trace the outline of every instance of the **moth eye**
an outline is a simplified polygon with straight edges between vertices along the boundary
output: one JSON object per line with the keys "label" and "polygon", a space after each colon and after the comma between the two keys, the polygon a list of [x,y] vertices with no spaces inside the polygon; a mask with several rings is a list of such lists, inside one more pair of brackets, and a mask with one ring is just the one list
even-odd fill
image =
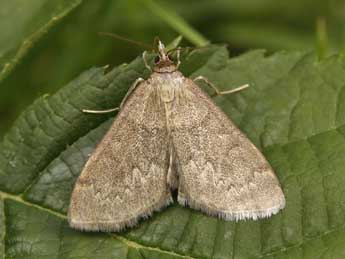
{"label": "moth eye", "polygon": [[155,64],[158,64],[160,60],[160,57],[158,56],[156,56],[154,60]]}
{"label": "moth eye", "polygon": [[173,59],[172,55],[168,54],[168,57],[170,61],[173,61]]}

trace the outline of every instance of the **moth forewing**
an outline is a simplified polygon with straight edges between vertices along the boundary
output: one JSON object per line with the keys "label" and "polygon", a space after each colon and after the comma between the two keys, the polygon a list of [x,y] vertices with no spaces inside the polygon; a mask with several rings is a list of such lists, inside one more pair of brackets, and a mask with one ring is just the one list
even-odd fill
{"label": "moth forewing", "polygon": [[240,131],[233,123],[193,81],[182,75],[167,54],[163,45],[159,40],[158,47],[158,59],[149,80],[139,80],[123,102],[119,113],[111,127],[90,158],[78,179],[71,197],[68,217],[71,226],[78,229],[89,230],[116,231],[135,225],[139,218],[151,215],[153,211],[158,210],[172,202],[171,189],[178,189],[178,202],[227,220],[254,219],[272,216],[285,206],[285,198],[274,172],[262,154]]}
{"label": "moth forewing", "polygon": [[262,154],[234,124],[192,80],[186,79],[181,89],[194,96],[187,101],[182,101],[177,105],[171,105],[169,110],[172,142],[175,149],[178,167],[179,189],[178,201],[184,205],[188,205],[193,208],[202,210],[208,214],[218,216],[227,220],[254,219],[268,217],[276,213],[285,206],[285,199],[278,181],[272,169]]}
{"label": "moth forewing", "polygon": [[152,212],[161,208],[173,201],[166,182],[169,163],[167,140],[168,135],[165,123],[165,111],[159,107],[152,94],[147,91],[147,81],[138,85],[135,91],[131,94],[109,130],[86,164],[77,181],[72,194],[68,216],[70,225],[76,229],[99,231],[117,231],[135,225],[140,217],[148,217]]}

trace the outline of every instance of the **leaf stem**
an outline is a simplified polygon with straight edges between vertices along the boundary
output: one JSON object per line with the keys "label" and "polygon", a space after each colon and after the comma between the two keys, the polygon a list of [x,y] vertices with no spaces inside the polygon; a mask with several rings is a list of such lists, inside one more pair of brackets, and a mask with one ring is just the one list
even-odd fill
{"label": "leaf stem", "polygon": [[155,2],[154,0],[141,0],[145,7],[149,10],[155,15],[160,18],[166,23],[180,34],[185,38],[195,45],[199,47],[204,46],[209,44],[209,41],[197,31],[193,28],[180,16],[166,7],[163,7]]}

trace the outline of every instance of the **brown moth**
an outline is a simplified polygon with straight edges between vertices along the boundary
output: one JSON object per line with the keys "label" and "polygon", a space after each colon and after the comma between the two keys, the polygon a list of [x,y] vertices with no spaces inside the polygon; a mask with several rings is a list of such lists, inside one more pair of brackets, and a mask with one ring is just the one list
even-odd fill
{"label": "brown moth", "polygon": [[[109,130],[86,164],[75,185],[71,198],[68,216],[70,226],[77,229],[93,231],[118,231],[135,225],[140,218],[145,218],[173,202],[171,190],[178,189],[178,203],[227,220],[255,219],[269,217],[285,207],[285,198],[279,183],[272,169],[261,153],[240,131],[226,115],[191,79],[185,77],[178,71],[179,61],[179,51],[177,51],[178,60],[176,66],[169,56],[163,44],[159,40],[156,64],[150,78],[146,80],[138,79],[124,98],[117,116]],[[230,91],[222,92],[206,81],[218,94],[227,94],[246,88],[246,85]],[[85,111],[97,113],[113,111],[115,109],[104,111]],[[150,69],[148,65],[143,54],[145,65]],[[205,79],[199,76],[196,80]]]}

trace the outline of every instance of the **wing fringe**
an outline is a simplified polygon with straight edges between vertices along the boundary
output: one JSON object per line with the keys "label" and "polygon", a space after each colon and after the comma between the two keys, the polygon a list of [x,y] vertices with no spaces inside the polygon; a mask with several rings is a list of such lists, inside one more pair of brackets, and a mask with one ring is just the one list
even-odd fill
{"label": "wing fringe", "polygon": [[70,226],[73,228],[83,231],[108,232],[116,232],[125,230],[125,229],[134,227],[138,222],[140,220],[149,218],[153,213],[161,210],[170,205],[173,201],[172,197],[169,197],[168,199],[154,205],[149,208],[144,212],[135,217],[130,218],[125,221],[120,222],[118,221],[78,221],[74,220],[70,217],[68,217]]}
{"label": "wing fringe", "polygon": [[283,198],[278,205],[264,210],[239,211],[217,211],[213,209],[199,203],[194,200],[189,198],[188,199],[178,196],[178,202],[183,206],[189,206],[189,207],[203,212],[211,216],[215,216],[221,219],[228,221],[237,221],[249,219],[256,220],[263,218],[268,218],[276,214],[285,207],[285,199]]}

